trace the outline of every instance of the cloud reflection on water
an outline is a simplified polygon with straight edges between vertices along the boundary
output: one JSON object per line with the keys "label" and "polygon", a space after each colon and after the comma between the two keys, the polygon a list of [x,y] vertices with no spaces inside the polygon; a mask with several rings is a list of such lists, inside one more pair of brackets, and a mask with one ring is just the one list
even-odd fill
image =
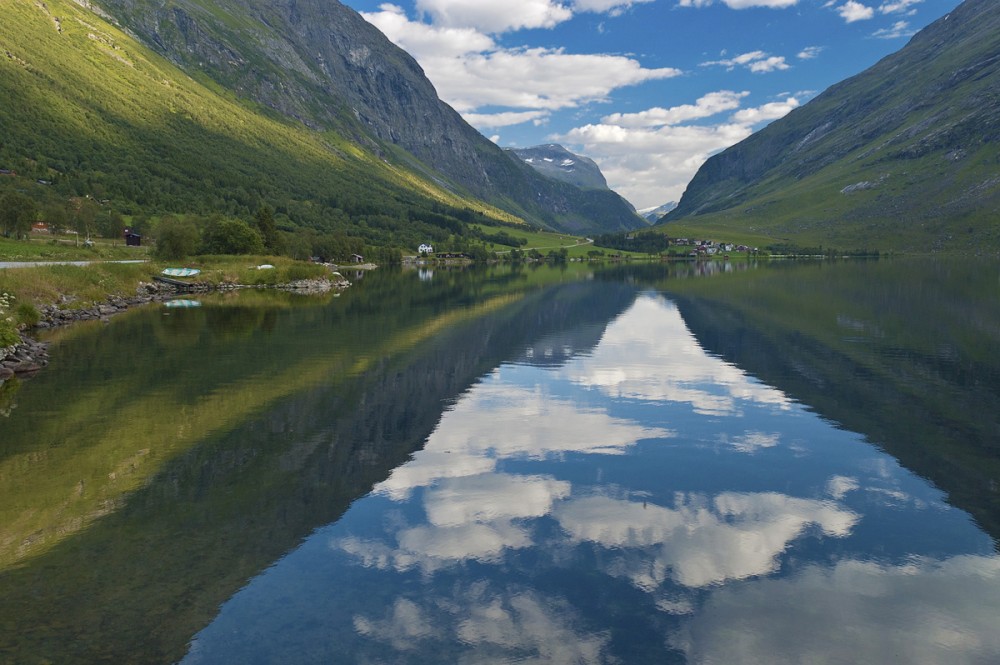
{"label": "cloud reflection on water", "polygon": [[706,354],[686,325],[674,304],[662,298],[648,295],[638,298],[630,310],[609,325],[599,346],[588,356],[579,357],[562,368],[560,377],[577,384],[601,390],[610,397],[690,404],[696,414],[712,416],[737,416],[746,404],[766,405],[783,410],[790,408],[792,401],[781,392],[749,377],[736,366]]}
{"label": "cloud reflection on water", "polygon": [[1000,632],[996,629],[1000,611],[1000,556],[958,556],[943,560],[917,559],[906,565],[890,565],[852,560],[840,561],[829,567],[814,565],[789,578],[761,578],[742,585],[720,588],[710,595],[702,607],[670,637],[671,645],[684,651],[690,663],[765,663],[772,665],[799,663],[905,663],[915,665],[1000,663]]}

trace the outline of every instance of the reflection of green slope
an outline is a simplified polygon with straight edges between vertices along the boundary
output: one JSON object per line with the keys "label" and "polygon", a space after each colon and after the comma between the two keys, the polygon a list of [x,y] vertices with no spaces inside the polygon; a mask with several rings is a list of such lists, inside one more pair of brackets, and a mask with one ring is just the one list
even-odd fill
{"label": "reflection of green slope", "polygon": [[[55,397],[62,414],[32,426],[34,441],[61,442],[57,449],[47,449],[41,459],[35,446],[26,455],[13,455],[0,463],[0,490],[10,498],[3,501],[0,566],[40,553],[54,542],[86,526],[93,520],[117,508],[128,493],[138,488],[172,458],[216,432],[230,430],[275,401],[321,384],[329,385],[363,372],[378,358],[395,355],[464,320],[483,316],[517,301],[519,294],[509,294],[413,323],[382,338],[369,337],[374,343],[365,355],[324,351],[315,354],[274,353],[275,344],[268,344],[268,352],[258,357],[238,355],[227,359],[225,371],[206,377],[200,371],[182,373],[183,381],[149,381],[149,375],[143,371],[117,374],[99,390],[79,391],[69,398]],[[230,309],[210,310],[208,316],[223,320],[207,324],[199,312],[182,318],[195,325],[181,327],[220,336],[227,348],[239,348],[234,333],[253,341],[254,331],[262,328],[267,311]],[[192,368],[204,369],[203,361],[218,366],[219,358],[205,358],[204,350],[218,349],[218,344],[200,345],[200,339],[189,338],[189,344],[177,351]],[[146,316],[139,324],[152,322],[159,340],[163,338],[162,323],[181,319]],[[297,330],[294,341],[297,347],[310,340]],[[145,367],[148,361],[136,356],[134,366]],[[28,443],[12,431],[10,441]],[[47,473],[38,474],[41,461]]]}
{"label": "reflection of green slope", "polygon": [[[38,482],[46,491],[33,500],[61,502],[73,492],[82,464],[93,465],[92,477],[122,472],[129,480],[104,479],[107,495],[120,490],[109,503],[85,503],[91,514],[104,505],[110,511],[83,528],[65,519],[55,521],[70,532],[53,534],[46,547],[0,574],[0,660],[22,661],[27,656],[57,662],[170,662],[180,657],[189,638],[209,621],[222,601],[316,527],[331,522],[422,444],[447,404],[484,373],[540,336],[565,328],[607,321],[628,306],[634,290],[576,281],[549,290],[523,289],[524,280],[454,279],[429,288],[413,279],[382,277],[322,311],[296,310],[278,317],[269,334],[258,329],[244,339],[214,345],[209,320],[200,342],[169,357],[158,358],[159,349],[132,361],[149,385],[171,372],[175,382],[163,390],[166,407],[137,394],[164,438],[159,445],[133,441],[130,447],[83,437],[73,444],[81,458],[25,440],[3,459],[4,502]],[[66,388],[61,400],[98,380],[114,353],[88,337],[57,351],[56,368],[73,361],[88,341],[101,359],[68,367],[59,376],[75,375],[75,388]],[[162,316],[156,313],[123,321],[122,334],[137,339],[143,326],[155,326]],[[113,426],[126,437],[134,434],[115,417],[96,417],[96,429]],[[178,431],[191,417],[216,425],[208,432]],[[115,388],[105,402],[140,410]],[[18,411],[35,409],[27,395]],[[61,481],[49,483],[44,477],[54,470]],[[38,458],[33,475],[23,470]],[[11,431],[25,436],[16,420]],[[115,324],[100,335],[115,334]]]}
{"label": "reflection of green slope", "polygon": [[1000,346],[1000,309],[997,298],[997,267],[977,262],[894,261],[890,262],[796,265],[756,271],[739,277],[666,283],[692,332],[705,347],[851,430],[860,432],[915,471],[948,492],[951,503],[971,513],[995,539],[1000,539],[1000,368],[995,352]]}

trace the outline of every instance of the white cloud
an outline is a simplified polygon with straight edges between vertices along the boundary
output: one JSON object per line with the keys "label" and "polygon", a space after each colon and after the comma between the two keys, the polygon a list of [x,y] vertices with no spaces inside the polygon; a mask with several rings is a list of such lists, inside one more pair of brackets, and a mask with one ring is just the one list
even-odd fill
{"label": "white cloud", "polygon": [[800,59],[813,59],[817,57],[824,49],[824,47],[818,46],[811,46],[805,48],[796,55]]}
{"label": "white cloud", "polygon": [[548,111],[509,111],[497,113],[466,113],[462,116],[468,123],[480,129],[495,129],[529,122],[542,123],[550,116]]}
{"label": "white cloud", "polygon": [[[486,121],[480,128],[493,128],[515,119],[514,113],[526,113],[522,122],[542,119],[547,111],[576,107],[589,102],[605,100],[614,89],[679,76],[681,71],[672,67],[647,69],[635,59],[619,55],[566,53],[563,49],[529,48],[500,49],[491,37],[468,25],[430,24],[410,20],[399,6],[382,5],[379,12],[361,14],[391,40],[416,58],[444,101],[476,120]],[[505,5],[477,1],[471,4],[441,2],[442,9],[455,13],[461,10],[492,12],[497,11],[506,16],[514,13]],[[476,114],[477,109],[496,106],[498,113]]]}
{"label": "white cloud", "polygon": [[996,619],[1000,614],[1000,556],[960,556],[942,561],[919,559],[903,566],[885,565],[874,562],[842,561],[829,568],[813,566],[790,578],[757,580],[737,587],[725,587],[714,591],[700,611],[669,637],[671,644],[685,653],[689,663],[767,663],[774,665],[798,663],[887,663],[971,665],[975,663],[1000,662],[1000,631],[996,631]]}
{"label": "white cloud", "polygon": [[733,58],[701,63],[701,66],[723,66],[730,70],[739,66],[744,67],[755,73],[768,73],[780,70],[786,70],[790,68],[783,56],[771,56],[765,52],[759,50],[742,54]]}
{"label": "white cloud", "polygon": [[784,100],[779,102],[771,102],[755,108],[742,109],[733,114],[732,120],[740,124],[755,125],[761,122],[782,118],[800,105],[799,101],[794,97],[788,97]]}
{"label": "white cloud", "polygon": [[498,50],[487,53],[468,54],[460,58],[426,58],[420,60],[442,98],[461,112],[473,111],[484,106],[531,110],[552,110],[577,107],[585,103],[604,100],[615,89],[636,84],[679,76],[680,70],[669,68],[645,69],[638,61],[624,56],[596,54],[572,54],[556,49],[531,48],[516,50]]}
{"label": "white cloud", "polygon": [[470,29],[487,34],[497,34],[524,29],[549,29],[569,20],[578,12],[606,13],[616,17],[636,4],[644,4],[655,0],[573,0],[570,4],[551,0],[511,0],[501,3],[478,0],[416,0],[416,7],[421,16],[427,18],[437,27]]}
{"label": "white cloud", "polygon": [[667,109],[656,107],[638,113],[628,114],[615,113],[602,118],[603,124],[627,128],[653,127],[668,125],[674,125],[687,121],[709,117],[728,110],[738,109],[742,99],[749,95],[748,91],[736,92],[724,90],[707,94],[698,99],[696,103],[678,106]]}
{"label": "white cloud", "polygon": [[406,50],[419,60],[428,57],[457,57],[465,54],[492,50],[495,46],[494,39],[470,27],[439,27],[409,20],[403,8],[390,4],[382,4],[378,12],[361,14],[367,21],[375,26],[393,42]]}
{"label": "white cloud", "polygon": [[874,9],[861,3],[856,0],[849,0],[836,10],[846,22],[850,23],[862,20],[867,20],[873,18],[875,13]]}
{"label": "white cloud", "polygon": [[907,21],[898,21],[889,28],[880,29],[873,33],[874,37],[882,39],[893,39],[909,37],[914,35],[916,31],[912,29]]}
{"label": "white cloud", "polygon": [[744,109],[724,121],[710,125],[687,125],[674,123],[707,118],[719,112],[736,108],[732,105],[744,94],[722,91],[704,96],[695,103],[666,109],[658,107],[632,114],[613,114],[605,117],[600,124],[590,124],[572,129],[564,134],[549,136],[550,140],[573,146],[596,161],[612,187],[639,208],[654,207],[666,201],[678,200],[695,172],[711,155],[748,137],[758,123],[778,118],[799,105],[798,98],[792,97],[755,108]]}
{"label": "white cloud", "polygon": [[613,16],[617,16],[634,5],[652,2],[655,0],[573,0],[573,8],[579,11],[598,13],[609,13]]}
{"label": "white cloud", "polygon": [[709,156],[748,137],[752,133],[746,125],[724,124],[712,126],[670,126],[652,129],[628,129],[612,125],[598,124],[575,128],[564,134],[552,137],[553,140],[581,146],[579,151],[596,160],[612,188],[638,207],[654,207],[666,201],[677,201],[693,175]]}
{"label": "white cloud", "polygon": [[752,73],[768,73],[773,71],[786,70],[790,68],[783,56],[769,56],[769,57],[750,63],[749,68]]}
{"label": "white cloud", "polygon": [[568,7],[550,0],[507,0],[503,3],[487,2],[480,0],[417,0],[416,5],[420,12],[430,17],[436,26],[472,28],[485,33],[499,33],[528,28],[551,28],[571,18],[573,14]]}
{"label": "white cloud", "polygon": [[[791,7],[797,4],[799,0],[719,0],[732,9],[765,8],[779,9]],[[678,6],[683,7],[694,7],[699,8],[708,6],[713,4],[713,0],[679,0]]]}
{"label": "white cloud", "polygon": [[885,2],[879,6],[879,12],[883,14],[903,13],[910,14],[916,13],[912,7],[924,1],[922,0],[893,0],[895,1]]}

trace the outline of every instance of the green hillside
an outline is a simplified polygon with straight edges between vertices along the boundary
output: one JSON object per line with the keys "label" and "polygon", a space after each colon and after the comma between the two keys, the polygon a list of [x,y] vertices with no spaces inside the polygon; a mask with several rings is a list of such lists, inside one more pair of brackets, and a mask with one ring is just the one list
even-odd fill
{"label": "green hillside", "polygon": [[664,219],[723,231],[728,228],[766,235],[778,242],[846,249],[862,248],[915,251],[940,250],[995,250],[1000,248],[1000,180],[997,176],[1000,155],[1000,4],[990,0],[969,0],[915,36],[906,47],[853,78],[832,87],[812,101],[731,148],[708,160],[692,180],[677,209]]}
{"label": "green hillside", "polygon": [[0,26],[0,168],[16,173],[0,175],[0,193],[16,188],[44,205],[86,195],[105,202],[104,209],[127,215],[154,216],[165,213],[223,214],[248,219],[263,202],[272,206],[285,229],[308,228],[344,232],[374,244],[407,247],[426,240],[444,243],[462,221],[521,221],[510,214],[454,192],[389,161],[334,132],[319,132],[238,98],[211,82],[194,80],[108,22],[73,3],[56,0],[46,3],[6,2]]}

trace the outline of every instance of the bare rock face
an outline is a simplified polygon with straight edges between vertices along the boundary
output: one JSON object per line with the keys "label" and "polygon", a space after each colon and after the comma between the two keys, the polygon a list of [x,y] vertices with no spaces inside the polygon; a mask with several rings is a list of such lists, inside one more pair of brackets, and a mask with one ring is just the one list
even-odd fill
{"label": "bare rock face", "polygon": [[464,121],[459,114],[441,100],[417,62],[353,10],[334,0],[181,0],[169,3],[151,3],[140,0],[104,0],[102,6],[124,27],[185,70],[203,72],[239,94],[316,129],[334,129],[386,158],[395,146],[413,157],[405,162],[408,167],[499,206],[554,227],[580,226],[582,230],[615,230],[643,225],[623,199],[610,191],[583,196],[575,186],[541,176],[523,162],[508,155]]}

